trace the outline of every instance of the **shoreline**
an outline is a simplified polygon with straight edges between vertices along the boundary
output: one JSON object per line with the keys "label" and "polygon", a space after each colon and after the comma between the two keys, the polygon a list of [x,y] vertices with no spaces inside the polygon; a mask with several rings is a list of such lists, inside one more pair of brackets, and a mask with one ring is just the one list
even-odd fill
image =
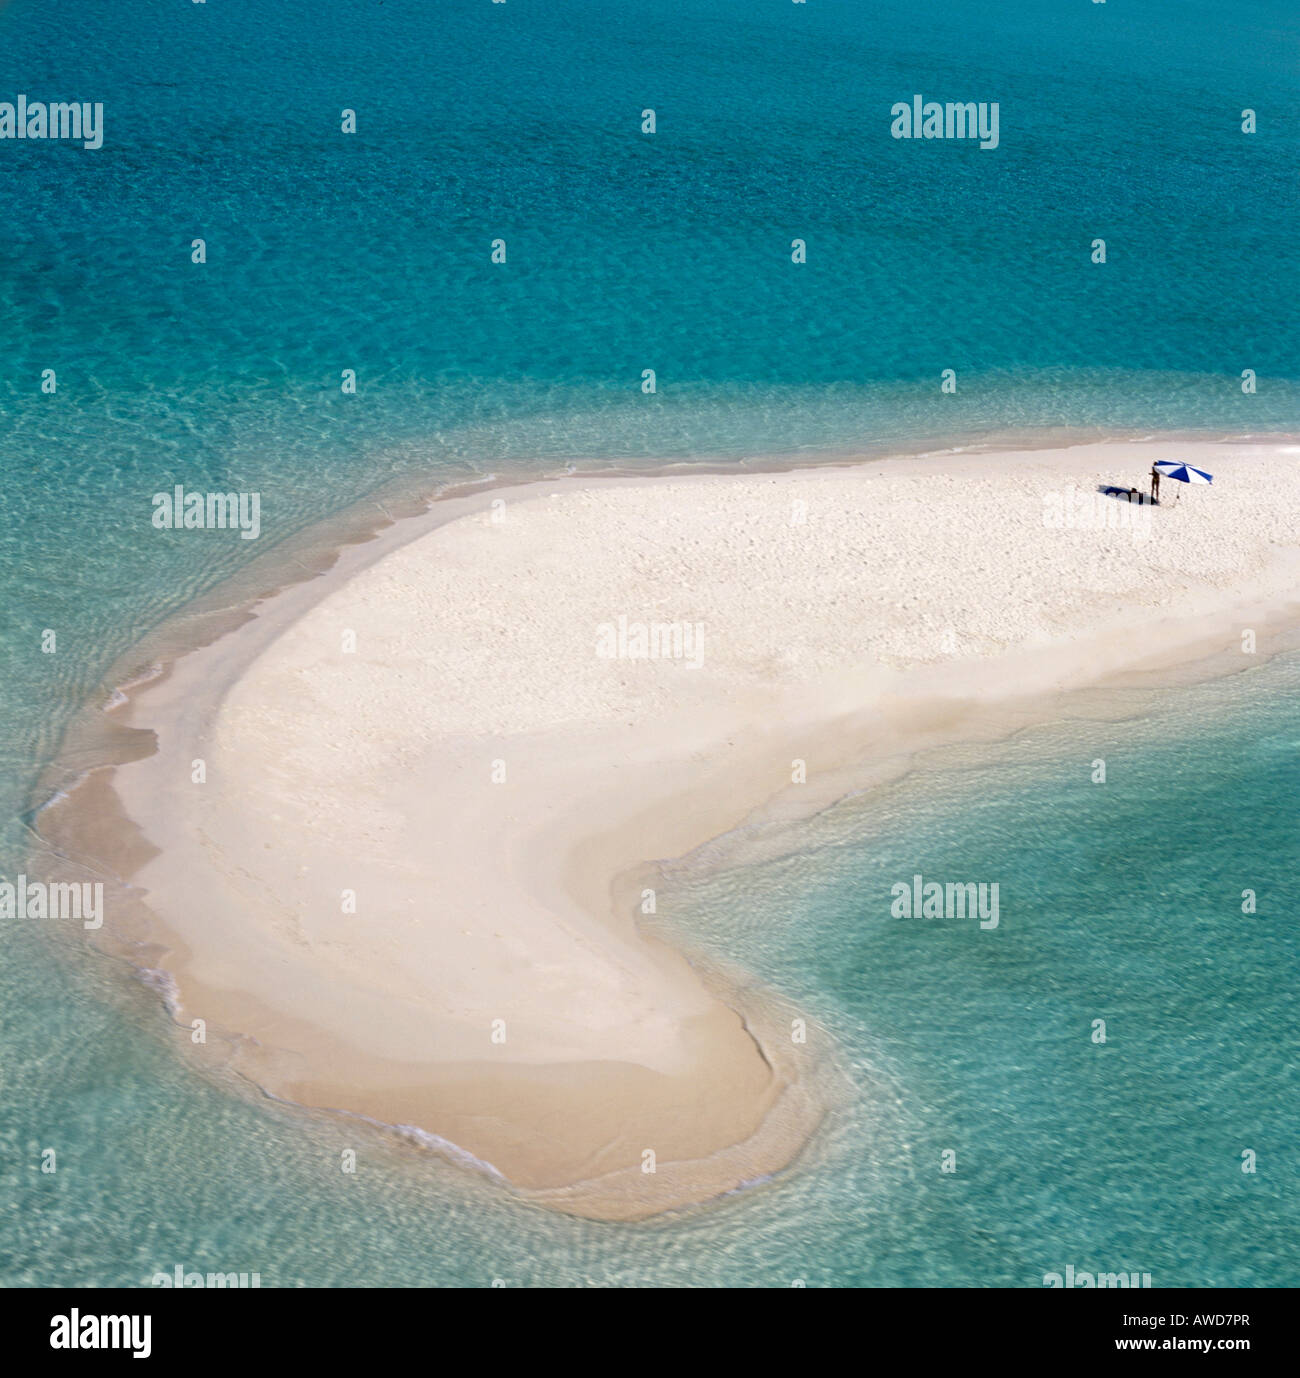
{"label": "shoreline", "polygon": [[[826,1105],[818,1084],[834,1049],[792,1050],[779,999],[741,1000],[720,975],[702,972],[637,928],[631,905],[657,858],[680,857],[767,812],[815,813],[881,766],[927,747],[1057,715],[1063,693],[1140,671],[1156,681],[1222,644],[1239,608],[1249,607],[1256,623],[1267,606],[1278,629],[1295,627],[1295,570],[1269,587],[1220,599],[1211,628],[1139,616],[1127,631],[1105,625],[1092,637],[959,659],[967,679],[960,696],[951,692],[952,657],[908,659],[910,625],[894,628],[896,665],[881,657],[868,674],[837,660],[834,643],[817,645],[826,662],[820,678],[752,656],[712,688],[731,694],[760,686],[739,716],[710,693],[689,689],[689,704],[675,700],[682,683],[625,702],[658,732],[655,758],[629,747],[617,713],[583,720],[577,763],[561,677],[551,683],[550,717],[536,714],[522,735],[509,711],[492,723],[475,719],[472,693],[435,733],[444,778],[482,765],[481,741],[523,737],[521,758],[550,772],[531,804],[543,824],[511,835],[510,867],[543,912],[563,912],[582,951],[603,950],[603,975],[623,997],[652,987],[642,1026],[623,1033],[622,1054],[633,1059],[646,1048],[654,1077],[679,1079],[665,1097],[610,1053],[609,1042],[574,1064],[552,1055],[510,1064],[428,1057],[402,1066],[371,1032],[356,1027],[354,1004],[336,1001],[336,1036],[283,1009],[267,1017],[270,991],[238,990],[230,960],[207,952],[204,980],[186,965],[203,932],[114,904],[114,941],[126,952],[150,953],[175,982],[187,1012],[219,1010],[214,1026],[261,1038],[261,1049],[240,1045],[251,1080],[290,1101],[368,1115],[365,1106],[412,1107],[426,1118],[453,1119],[473,1130],[459,1137],[430,1125],[415,1125],[493,1168],[527,1199],[602,1219],[633,1219],[715,1197],[786,1168],[815,1130]],[[198,750],[185,719],[199,701],[227,714],[248,673],[335,595],[381,573],[384,564],[500,501],[518,511],[547,506],[539,484],[572,495],[692,488],[684,512],[713,484],[780,489],[849,483],[954,480],[982,473],[1000,453],[1004,471],[1045,466],[1064,477],[1088,450],[1124,450],[1131,482],[1163,442],[1082,443],[1061,451],[983,451],[867,462],[832,461],[774,470],[550,477],[435,500],[423,512],[349,544],[318,574],[255,601],[251,609],[219,614],[212,637],[126,688],[98,715],[113,725],[100,746],[127,759],[95,762],[94,732],[71,742],[90,762],[81,784],[40,812],[40,831],[58,848],[112,869],[135,891],[143,874],[163,903],[185,893],[182,874],[164,875],[187,842],[176,806],[149,818],[160,766]],[[603,1161],[591,1146],[630,1120],[641,1137],[667,1148],[651,1175],[621,1147]],[[685,1091],[708,1110],[708,1130],[696,1134],[664,1121]],[[503,1106],[518,1120],[514,1135],[495,1130],[503,1154],[479,1153],[462,1139],[492,1140],[483,1124],[504,1119]],[[285,951],[341,944],[357,960],[344,934],[281,935]],[[401,980],[401,953],[390,953],[384,972],[388,995],[371,1004],[385,1018]],[[796,748],[810,760],[809,787],[790,799],[789,761]],[[549,1029],[537,1045],[582,1053],[580,1031]],[[623,772],[618,789],[591,780],[591,762]],[[619,1000],[610,1000],[600,1038],[617,1040]],[[465,797],[450,813],[423,815],[455,835]],[[463,829],[439,864],[451,866],[474,839]],[[461,549],[463,577],[483,573],[472,542]],[[1289,448],[1270,442],[1200,445],[1212,451]],[[509,933],[519,946],[510,960],[533,961],[527,929]],[[316,969],[314,998],[326,1002],[329,984]],[[720,749],[718,740],[749,734],[744,748]],[[234,762],[249,754],[246,742],[224,745]],[[678,1012],[675,1026],[666,1029],[658,1001]],[[530,698],[499,700],[528,717]],[[192,633],[203,624],[187,611],[176,618]],[[241,824],[210,814],[234,839]],[[480,821],[502,819],[479,798]],[[414,1089],[402,1080],[413,1066],[423,1080]],[[635,779],[636,808],[627,810],[628,779]],[[404,802],[414,812],[426,806],[415,791]],[[148,753],[154,731],[163,734],[163,749]],[[559,582],[569,567],[562,558],[551,569]],[[126,783],[134,775],[153,777],[150,787]],[[1193,494],[1213,502],[1220,492],[1202,488]],[[213,698],[205,682],[216,673],[221,682]],[[560,978],[565,964],[558,947],[552,954]],[[617,984],[625,967],[634,973],[629,985]],[[430,1096],[431,1067],[442,1081]],[[386,1112],[377,1122],[405,1126]],[[1276,479],[1293,481],[1293,463]],[[573,1176],[576,1168],[610,1169]],[[174,749],[170,733],[189,745]]]}

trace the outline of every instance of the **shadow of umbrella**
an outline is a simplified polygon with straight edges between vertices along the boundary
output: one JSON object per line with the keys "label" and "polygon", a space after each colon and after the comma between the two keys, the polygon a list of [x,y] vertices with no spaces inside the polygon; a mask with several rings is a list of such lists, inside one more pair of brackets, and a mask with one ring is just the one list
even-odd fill
{"label": "shadow of umbrella", "polygon": [[1098,493],[1115,499],[1119,501],[1126,501],[1141,504],[1152,505],[1153,501],[1145,491],[1140,489],[1109,484],[1098,484],[1097,489]]}

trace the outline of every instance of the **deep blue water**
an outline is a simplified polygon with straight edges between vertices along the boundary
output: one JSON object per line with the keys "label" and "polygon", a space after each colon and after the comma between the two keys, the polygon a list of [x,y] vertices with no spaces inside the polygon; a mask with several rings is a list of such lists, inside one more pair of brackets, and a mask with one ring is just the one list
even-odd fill
{"label": "deep blue water", "polygon": [[[1033,431],[1257,433],[1300,430],[1297,10],[1285,0],[1048,3],[521,0],[213,0],[208,5],[14,0],[0,8],[0,97],[104,102],[104,148],[0,139],[0,709],[0,806],[15,816],[69,717],[132,642],[252,553],[381,487],[664,458],[727,461],[789,451],[936,446]],[[809,825],[784,859],[682,882],[682,938],[727,955],[809,1009],[840,1048],[857,1093],[795,1177],[685,1219],[624,1230],[524,1212],[456,1170],[374,1140],[353,1180],[334,1166],[351,1133],[200,1084],[169,1050],[155,996],[103,962],[14,927],[0,979],[0,1168],[12,1189],[0,1239],[0,1281],[135,1282],[176,1263],[259,1269],[268,1282],[591,1281],[1029,1283],[1068,1263],[1152,1270],[1158,1283],[1296,1282],[1294,1000],[1296,668],[1283,665],[1160,702],[1164,731],[1133,737],[1130,772],[1084,788],[1070,741],[969,777],[938,773]],[[1001,882],[1006,919],[998,934],[890,921],[880,888],[926,868]],[[262,492],[262,542],[196,542],[149,527],[150,495],[174,484]],[[912,96],[1000,103],[1000,146],[890,138],[890,106]],[[17,818],[4,833],[7,875],[25,839]],[[1252,920],[1232,900],[1249,886],[1262,896]],[[58,1175],[35,1167],[47,1145],[61,1148]],[[958,1173],[937,1173],[943,1147],[957,1150]]]}

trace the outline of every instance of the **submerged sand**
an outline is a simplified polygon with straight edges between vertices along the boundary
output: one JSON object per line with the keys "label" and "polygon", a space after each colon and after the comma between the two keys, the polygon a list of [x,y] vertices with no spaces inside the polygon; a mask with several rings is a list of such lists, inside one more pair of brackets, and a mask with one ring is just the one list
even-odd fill
{"label": "submerged sand", "polygon": [[[846,770],[960,733],[979,716],[1143,666],[1160,667],[1269,637],[1300,603],[1300,449],[1271,445],[1110,443],[1061,450],[912,459],[782,473],[551,480],[444,502],[347,552],[329,572],[277,594],[242,627],[183,658],[114,711],[125,725],[155,733],[157,750],[99,779],[71,836],[128,880],[146,906],[158,964],[175,984],[178,1017],[238,1036],[237,1066],[277,1096],[420,1130],[474,1156],[536,1200],[600,1218],[632,1218],[708,1198],[786,1167],[814,1130],[825,1106],[816,1070],[828,1053],[823,1032],[794,1037],[796,1011],[696,965],[642,930],[643,916],[666,917],[652,862],[680,856],[770,806],[808,810],[842,793]],[[1183,458],[1216,474],[1213,488],[1164,485],[1164,505],[1137,513],[1096,493],[1099,483],[1141,483],[1154,458]]]}

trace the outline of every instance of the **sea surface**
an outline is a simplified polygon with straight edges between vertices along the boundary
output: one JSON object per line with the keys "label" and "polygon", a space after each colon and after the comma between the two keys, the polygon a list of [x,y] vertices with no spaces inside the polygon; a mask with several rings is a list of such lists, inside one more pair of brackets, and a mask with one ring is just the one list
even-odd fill
{"label": "sea surface", "polygon": [[[1118,435],[1272,436],[1300,432],[1299,12],[1290,0],[1109,3],[816,0],[211,0],[206,4],[13,0],[0,6],[0,99],[102,101],[104,147],[0,139],[0,874],[15,876],[29,843],[32,790],[72,718],[134,643],[266,549],[379,492],[433,490],[478,479],[682,462],[722,465]],[[981,753],[940,757],[803,825],[760,861],[681,865],[669,876],[664,927],[687,948],[739,967],[801,1007],[841,1065],[850,1090],[795,1170],[696,1212],[630,1227],[578,1222],[519,1205],[474,1173],[352,1122],[303,1114],[199,1075],[179,1057],[157,992],[52,924],[0,919],[0,1284],[146,1284],[158,1270],[258,1271],[264,1284],[1041,1285],[1044,1272],[1149,1271],[1155,1285],[1300,1282],[1297,916],[1300,911],[1300,658],[1282,657],[1216,683],[1117,700],[1123,719],[1048,726]],[[174,486],[261,494],[262,535],[153,529],[151,497]],[[891,138],[891,106],[914,96],[1000,104],[1000,145]],[[891,887],[916,875],[999,884],[1000,926],[891,916]]]}

